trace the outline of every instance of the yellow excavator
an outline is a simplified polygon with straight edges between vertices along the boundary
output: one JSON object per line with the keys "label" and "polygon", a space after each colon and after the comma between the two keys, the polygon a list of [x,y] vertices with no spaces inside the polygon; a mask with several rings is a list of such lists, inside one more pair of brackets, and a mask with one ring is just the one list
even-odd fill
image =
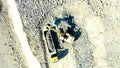
{"label": "yellow excavator", "polygon": [[51,25],[47,25],[45,27],[44,25],[42,32],[43,34],[43,38],[46,49],[48,51],[49,55],[50,56],[52,56],[50,58],[53,63],[58,61],[59,59],[58,60],[57,50],[55,46],[56,46],[54,39],[53,41],[52,31],[56,32],[58,36],[59,34],[59,37],[58,38],[65,42],[69,44],[73,43],[74,39],[74,38],[71,34],[67,33],[62,33],[61,31],[54,29]]}

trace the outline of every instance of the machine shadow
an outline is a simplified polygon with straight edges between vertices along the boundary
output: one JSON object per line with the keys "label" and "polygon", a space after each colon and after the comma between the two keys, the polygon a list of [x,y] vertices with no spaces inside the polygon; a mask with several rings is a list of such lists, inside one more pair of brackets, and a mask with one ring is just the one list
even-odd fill
{"label": "machine shadow", "polygon": [[57,33],[51,30],[51,34],[52,32],[51,36],[52,35],[55,46],[55,48],[56,50],[61,49],[62,49],[58,40],[58,38]]}
{"label": "machine shadow", "polygon": [[57,49],[58,54],[58,58],[61,59],[67,55],[68,53],[68,49],[64,49],[61,47],[59,42],[58,39],[57,33],[53,31],[50,32],[52,32],[51,36],[52,35],[55,46],[56,51]]}
{"label": "machine shadow", "polygon": [[59,51],[58,56],[59,59],[61,59],[65,57],[68,53],[68,49],[64,49],[64,50]]}
{"label": "machine shadow", "polygon": [[61,18],[57,18],[54,24],[57,26],[59,26],[62,21],[63,21],[72,27],[68,27],[68,28],[67,32],[74,36],[75,37],[74,41],[76,41],[81,35],[81,31],[80,33],[79,29],[76,29],[76,23],[75,25],[73,18],[74,20],[74,17],[70,15],[67,17]]}

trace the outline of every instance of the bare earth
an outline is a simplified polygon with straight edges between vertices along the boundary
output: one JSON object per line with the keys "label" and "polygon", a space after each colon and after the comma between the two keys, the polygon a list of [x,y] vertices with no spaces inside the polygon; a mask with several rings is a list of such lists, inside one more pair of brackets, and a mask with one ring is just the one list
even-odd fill
{"label": "bare earth", "polygon": [[[0,52],[0,68],[120,68],[120,40],[120,30],[119,32],[120,26],[120,1],[118,0],[0,0]],[[59,54],[61,57],[59,61],[55,63],[53,63],[47,58],[48,56],[43,43],[42,34],[41,32],[42,26],[48,23],[55,25],[57,20],[61,20],[65,18],[69,18],[69,16],[74,17],[68,20],[73,22],[68,26],[73,26],[74,24],[75,29],[79,31],[79,32],[74,34],[76,39],[73,44],[69,46],[65,45],[62,45],[63,48],[67,49],[67,51]],[[63,27],[67,25],[63,21],[63,24],[59,25],[59,27]]]}

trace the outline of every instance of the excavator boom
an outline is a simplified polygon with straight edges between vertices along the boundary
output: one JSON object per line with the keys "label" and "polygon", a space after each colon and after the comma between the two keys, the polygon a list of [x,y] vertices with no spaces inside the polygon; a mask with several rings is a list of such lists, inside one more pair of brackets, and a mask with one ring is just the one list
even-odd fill
{"label": "excavator boom", "polygon": [[69,44],[73,43],[74,39],[74,36],[70,35],[72,34],[67,33],[63,33],[60,31],[55,29],[49,25],[48,26],[47,25],[48,29],[52,30],[57,33],[60,37],[60,39]]}

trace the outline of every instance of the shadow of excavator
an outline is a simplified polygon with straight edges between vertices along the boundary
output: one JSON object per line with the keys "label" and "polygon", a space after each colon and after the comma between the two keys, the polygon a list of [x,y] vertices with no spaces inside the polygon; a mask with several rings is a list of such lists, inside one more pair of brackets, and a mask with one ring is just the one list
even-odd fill
{"label": "shadow of excavator", "polygon": [[64,49],[64,50],[59,51],[58,55],[59,59],[61,59],[67,55],[68,53],[68,49]]}
{"label": "shadow of excavator", "polygon": [[53,31],[52,30],[52,35],[55,46],[56,51],[57,49],[58,54],[58,58],[61,59],[67,55],[68,53],[68,49],[63,49],[60,45],[59,41],[58,40],[57,33]]}
{"label": "shadow of excavator", "polygon": [[57,18],[54,24],[57,26],[59,26],[62,21],[66,23],[72,27],[68,27],[68,30],[65,32],[67,32],[74,36],[75,37],[74,41],[78,40],[78,39],[81,35],[81,31],[80,33],[79,29],[76,29],[76,25],[73,20],[74,18],[74,17],[70,15],[67,17],[61,18]]}

